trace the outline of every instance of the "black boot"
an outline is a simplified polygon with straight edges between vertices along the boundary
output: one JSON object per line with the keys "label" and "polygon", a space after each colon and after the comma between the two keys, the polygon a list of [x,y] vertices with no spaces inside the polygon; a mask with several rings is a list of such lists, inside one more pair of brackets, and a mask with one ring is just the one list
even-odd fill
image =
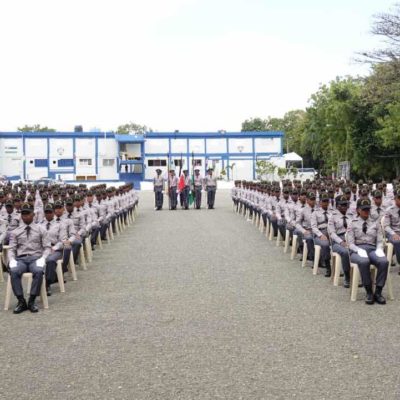
{"label": "black boot", "polygon": [[26,301],[23,296],[18,296],[18,303],[14,310],[13,311],[14,314],[18,314],[23,312],[27,310],[28,308]]}
{"label": "black boot", "polygon": [[371,285],[365,285],[366,294],[365,301],[366,304],[370,305],[374,304],[374,297]]}
{"label": "black boot", "polygon": [[347,271],[344,275],[344,288],[350,288],[350,273],[348,272]]}
{"label": "black boot", "polygon": [[326,277],[328,278],[331,277],[331,267],[330,260],[327,260],[325,264],[326,266],[325,278]]}
{"label": "black boot", "polygon": [[46,282],[46,288],[47,296],[51,296],[52,292],[51,289],[51,284]]}
{"label": "black boot", "polygon": [[379,286],[377,286],[375,291],[374,298],[375,302],[382,305],[386,304],[386,300],[384,296],[382,296],[382,290],[383,288]]}
{"label": "black boot", "polygon": [[34,295],[30,295],[28,303],[28,309],[33,313],[37,313],[39,310],[36,304],[35,305],[35,300],[36,296]]}

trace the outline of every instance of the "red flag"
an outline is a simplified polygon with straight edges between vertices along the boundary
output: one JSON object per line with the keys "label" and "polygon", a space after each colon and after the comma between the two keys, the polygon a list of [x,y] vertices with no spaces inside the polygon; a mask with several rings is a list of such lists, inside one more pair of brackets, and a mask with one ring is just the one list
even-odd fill
{"label": "red flag", "polygon": [[184,190],[185,186],[185,179],[184,174],[181,174],[178,184],[178,188],[181,193]]}

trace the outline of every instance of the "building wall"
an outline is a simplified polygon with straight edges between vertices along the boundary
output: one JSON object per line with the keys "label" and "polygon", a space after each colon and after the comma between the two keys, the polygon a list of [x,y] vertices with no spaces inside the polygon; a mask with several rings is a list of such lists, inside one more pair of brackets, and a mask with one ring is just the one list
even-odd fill
{"label": "building wall", "polygon": [[114,138],[104,139],[103,137],[98,139],[98,174],[97,179],[102,180],[111,180],[118,179],[118,144]]}
{"label": "building wall", "polygon": [[0,141],[0,174],[8,176],[23,176],[24,171],[23,170],[24,160],[23,143],[22,139],[14,139],[2,138]]}

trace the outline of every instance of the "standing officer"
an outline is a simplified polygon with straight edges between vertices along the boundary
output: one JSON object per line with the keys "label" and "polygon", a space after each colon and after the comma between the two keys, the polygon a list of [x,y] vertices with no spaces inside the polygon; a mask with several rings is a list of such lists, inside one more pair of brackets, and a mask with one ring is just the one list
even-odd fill
{"label": "standing officer", "polygon": [[165,185],[164,179],[161,175],[162,171],[161,169],[156,169],[156,177],[154,177],[153,182],[153,188],[155,195],[155,210],[161,210],[163,206],[163,197],[164,183]]}
{"label": "standing officer", "polygon": [[214,207],[215,197],[217,186],[217,180],[212,175],[213,171],[212,167],[207,170],[208,175],[204,178],[204,185],[205,189],[207,192],[207,199],[208,209],[213,209]]}
{"label": "standing officer", "polygon": [[332,243],[332,251],[337,253],[341,256],[342,267],[344,275],[344,288],[350,288],[350,261],[348,245],[345,239],[345,235],[347,231],[350,221],[349,217],[347,214],[349,207],[349,202],[346,196],[337,196],[336,201],[337,209],[332,215],[328,222],[328,233]]}
{"label": "standing officer", "polygon": [[[34,313],[38,312],[38,308],[35,304],[35,299],[40,293],[45,265],[45,261],[51,251],[51,245],[46,230],[41,226],[33,223],[34,216],[32,207],[28,203],[24,203],[21,208],[21,216],[22,222],[19,227],[12,231],[10,239],[9,260],[11,283],[14,293],[18,300],[17,307],[13,310],[16,315],[28,309]],[[23,295],[23,290],[21,281],[22,274],[29,272],[33,274],[32,283],[28,305]]]}
{"label": "standing officer", "polygon": [[195,205],[196,209],[200,209],[201,207],[202,193],[203,183],[203,179],[201,175],[200,174],[200,170],[195,168],[194,172],[194,176],[193,189],[195,197]]}
{"label": "standing officer", "polygon": [[[357,264],[359,269],[363,285],[366,291],[366,304],[372,304],[376,302],[379,304],[386,304],[386,300],[382,295],[382,290],[386,282],[388,271],[388,262],[383,251],[383,239],[382,230],[379,222],[371,220],[370,215],[371,203],[369,199],[359,199],[357,202],[357,208],[358,216],[352,221],[348,231],[348,241],[351,252],[350,258],[352,262]],[[377,269],[376,284],[375,294],[373,292],[370,268],[370,264],[374,265]]]}
{"label": "standing officer", "polygon": [[330,249],[330,245],[328,231],[328,222],[330,215],[328,208],[330,204],[330,196],[326,193],[322,193],[320,197],[320,208],[316,210],[312,213],[311,218],[311,226],[314,238],[315,245],[319,245],[321,248],[320,262],[321,266],[326,268],[325,278],[331,276]]}
{"label": "standing officer", "polygon": [[188,174],[188,170],[183,170],[184,187],[182,191],[181,191],[183,206],[185,210],[188,210],[189,208],[189,200],[190,188],[191,180],[189,175]]}
{"label": "standing officer", "polygon": [[178,179],[175,174],[175,170],[171,168],[170,173],[168,180],[169,179],[168,191],[169,189],[170,207],[171,210],[176,210],[177,204],[177,191]]}

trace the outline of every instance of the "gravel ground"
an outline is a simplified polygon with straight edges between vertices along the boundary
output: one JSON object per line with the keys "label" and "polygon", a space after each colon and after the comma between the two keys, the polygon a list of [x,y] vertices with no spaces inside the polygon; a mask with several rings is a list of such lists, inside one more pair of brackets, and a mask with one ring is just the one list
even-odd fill
{"label": "gravel ground", "polygon": [[[395,300],[384,306],[366,306],[362,300],[350,304],[348,289],[333,287],[323,275],[313,276],[310,268],[302,269],[298,261],[293,261],[240,216],[233,214],[228,192],[219,191],[215,210],[154,211],[152,192],[141,193],[141,209],[136,223],[102,251],[97,250],[88,271],[79,271],[78,282],[67,282],[65,295],[55,292],[49,299],[50,309],[35,315],[28,313],[16,316],[9,312],[0,311],[0,399],[289,399],[400,399],[400,342],[398,333],[400,320],[400,277],[393,272]],[[0,296],[4,297],[5,285],[0,284]]]}

